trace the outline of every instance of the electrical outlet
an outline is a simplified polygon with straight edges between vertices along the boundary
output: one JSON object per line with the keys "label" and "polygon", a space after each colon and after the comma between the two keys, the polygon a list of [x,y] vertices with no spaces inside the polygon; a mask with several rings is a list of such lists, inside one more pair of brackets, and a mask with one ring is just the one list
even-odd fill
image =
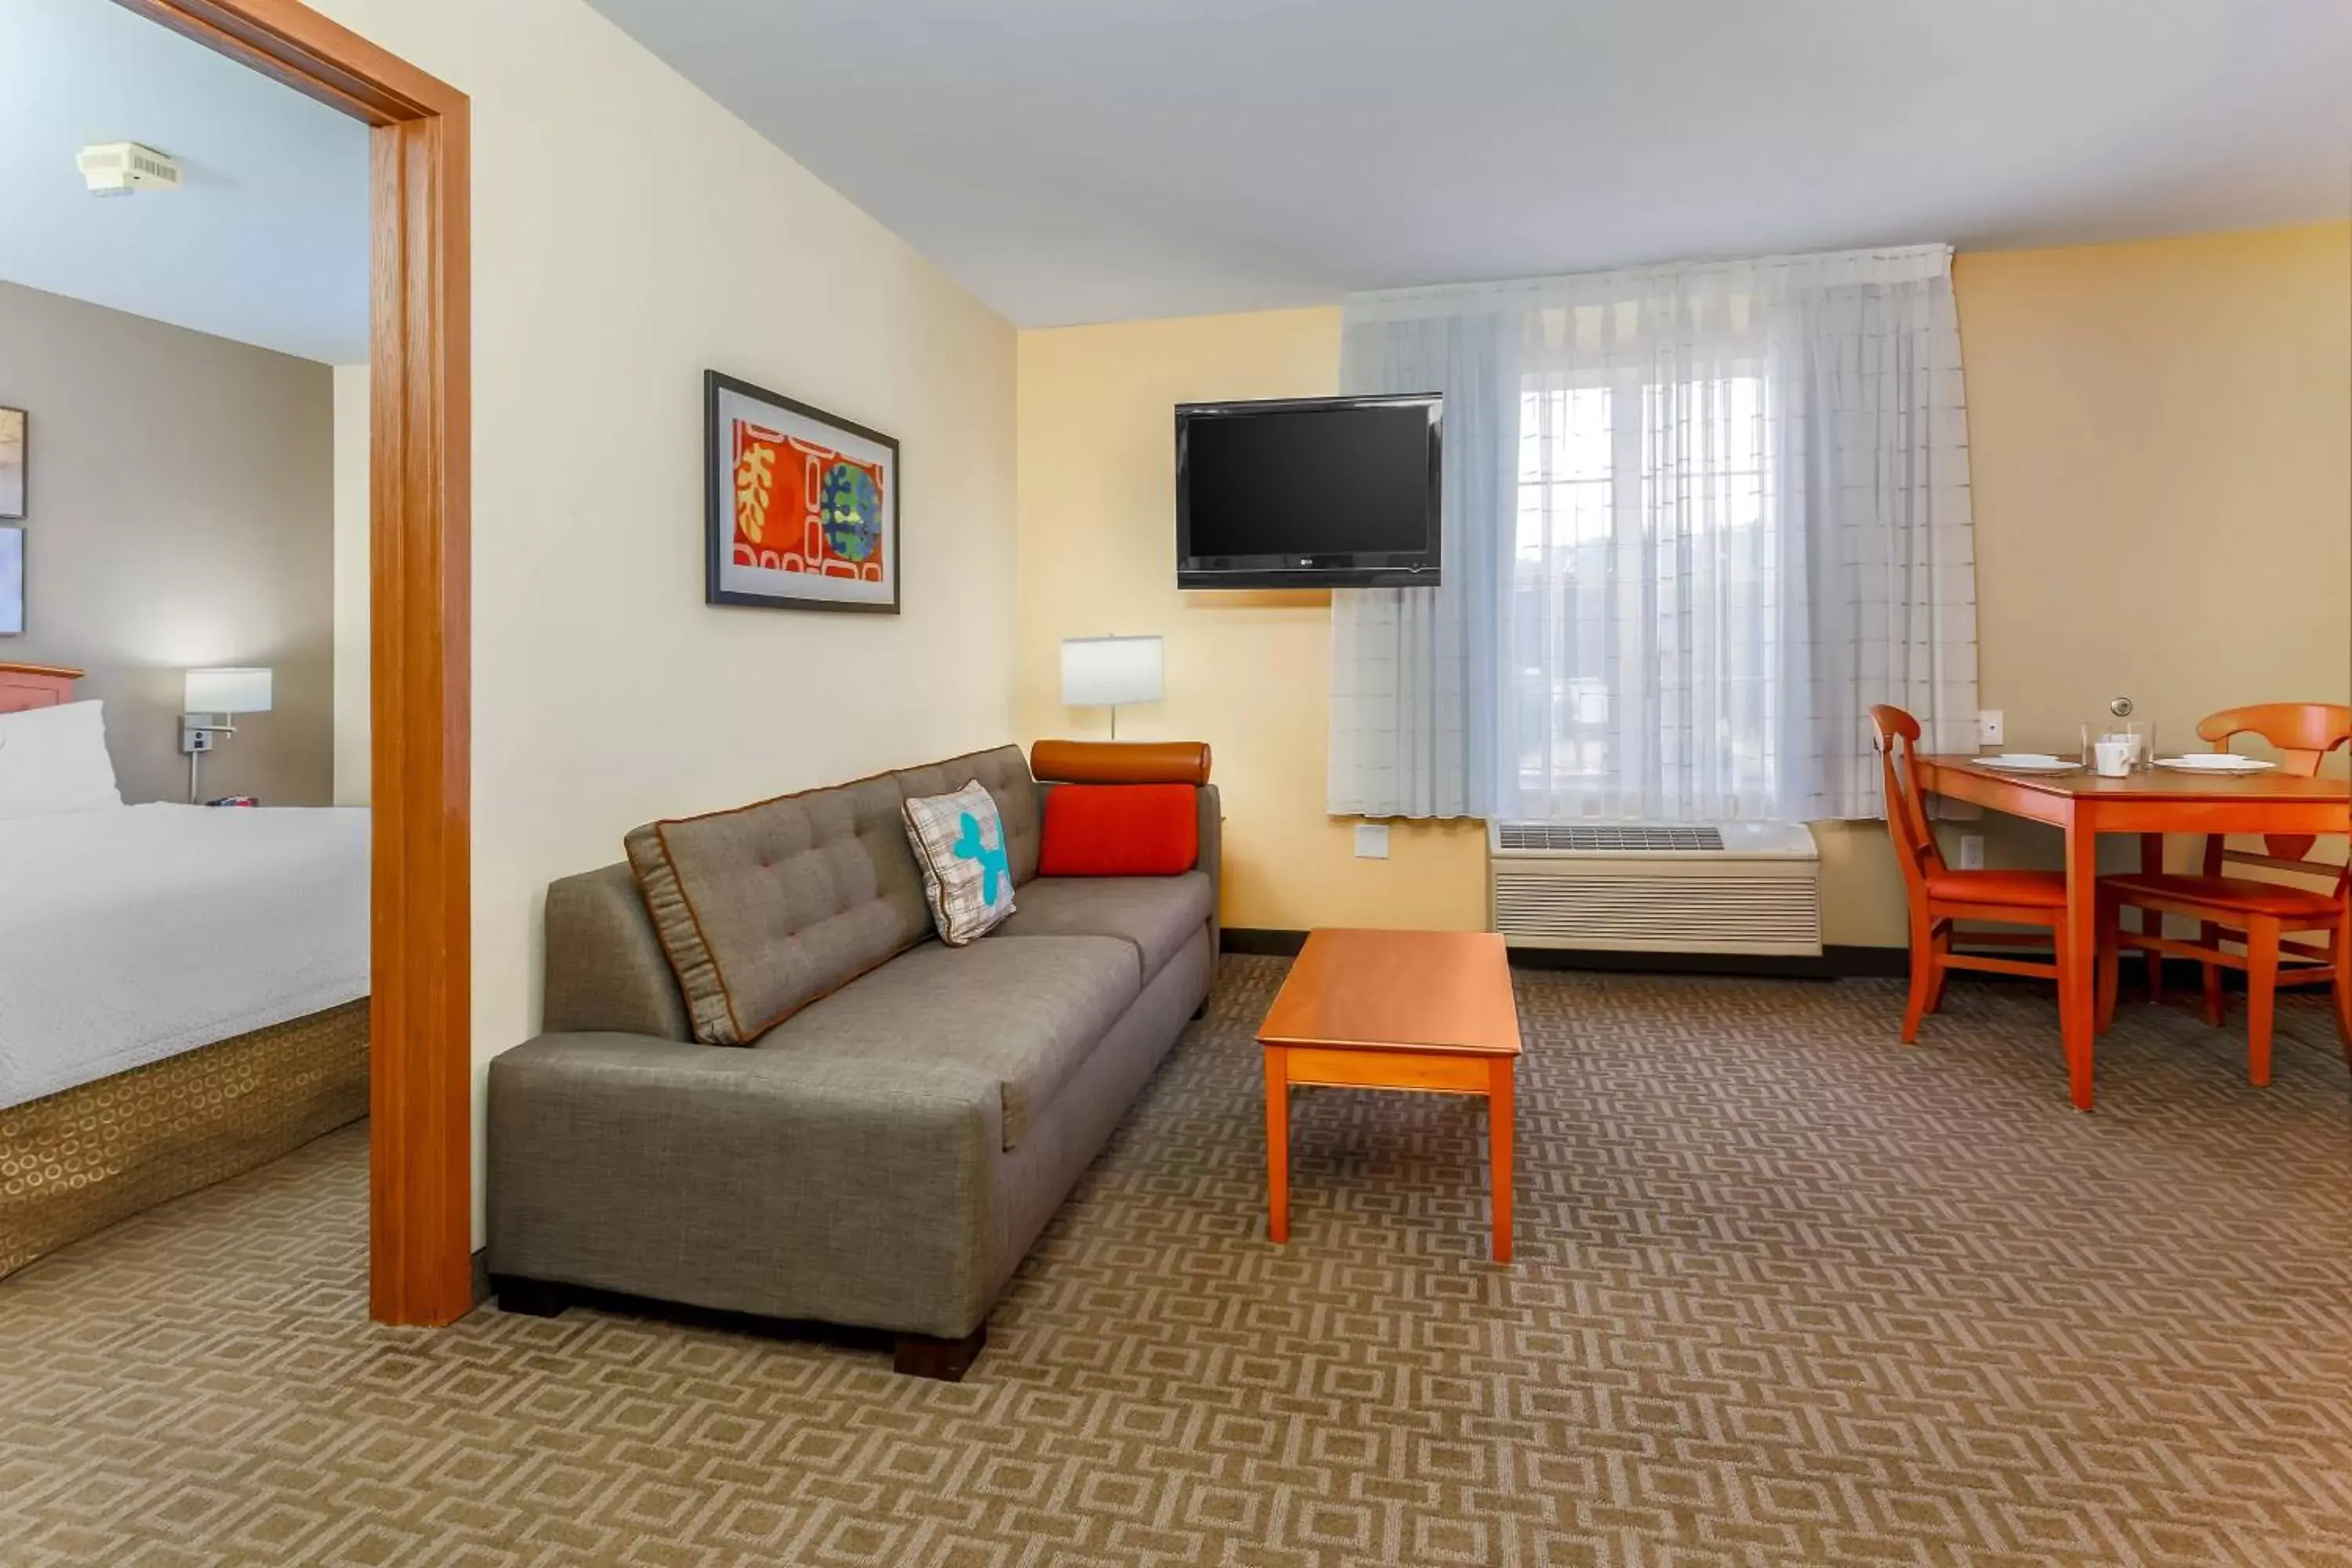
{"label": "electrical outlet", "polygon": [[1982,835],[1970,834],[1960,837],[1960,868],[1967,870],[1980,870],[1984,868],[1985,858],[1984,852],[1985,839]]}
{"label": "electrical outlet", "polygon": [[1979,715],[1979,745],[1997,746],[2004,743],[2004,715],[2001,710],[1980,710]]}
{"label": "electrical outlet", "polygon": [[1386,823],[1359,823],[1354,829],[1354,852],[1357,858],[1379,859],[1388,859],[1390,851],[1390,828]]}

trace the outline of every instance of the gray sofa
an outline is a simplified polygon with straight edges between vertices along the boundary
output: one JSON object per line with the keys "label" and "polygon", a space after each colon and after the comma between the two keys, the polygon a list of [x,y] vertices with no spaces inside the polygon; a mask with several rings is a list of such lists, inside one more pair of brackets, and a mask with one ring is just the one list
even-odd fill
{"label": "gray sofa", "polygon": [[[631,861],[556,882],[547,893],[543,1034],[491,1061],[488,1093],[488,1265],[503,1307],[559,1312],[575,1287],[776,1318],[862,1326],[896,1334],[899,1371],[956,1378],[979,1351],[989,1309],[1032,1244],[1207,995],[1217,950],[1219,805],[1213,787],[1200,789],[1200,858],[1192,872],[1169,878],[1052,879],[1036,876],[1045,794],[1017,748],[1010,747],[631,834]],[[1005,825],[1017,910],[999,930],[960,950],[936,942],[899,815],[904,797],[951,791],[976,777],[990,790]]]}

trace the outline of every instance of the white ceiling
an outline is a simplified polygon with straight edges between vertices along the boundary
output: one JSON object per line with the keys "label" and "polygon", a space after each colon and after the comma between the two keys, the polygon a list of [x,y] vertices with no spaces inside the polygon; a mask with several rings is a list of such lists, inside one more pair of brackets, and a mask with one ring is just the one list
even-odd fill
{"label": "white ceiling", "polygon": [[2352,211],[2352,10],[2343,0],[593,0],[598,7],[772,140],[1023,325],[1325,302],[1348,290],[1720,257],[1939,240],[1973,247],[2103,240],[2328,218]]}
{"label": "white ceiling", "polygon": [[[106,0],[0,0],[0,279],[331,363],[362,363],[368,356],[367,131],[357,123]],[[104,199],[89,195],[73,160],[87,142],[145,142],[181,161],[184,180],[177,190]]]}

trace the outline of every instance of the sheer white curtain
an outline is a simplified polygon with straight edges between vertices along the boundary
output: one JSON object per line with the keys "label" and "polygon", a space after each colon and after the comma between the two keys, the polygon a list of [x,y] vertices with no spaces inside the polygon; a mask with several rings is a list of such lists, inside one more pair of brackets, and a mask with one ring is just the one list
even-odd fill
{"label": "sheer white curtain", "polygon": [[[1428,612],[1441,632],[1458,615],[1459,722],[1415,724],[1421,710],[1367,700],[1370,693],[1447,688],[1421,643],[1389,628],[1412,625],[1411,590],[1336,595],[1331,809],[1338,812],[1685,821],[1875,816],[1879,809],[1866,719],[1869,704],[1893,700],[1919,715],[1932,744],[1968,749],[1975,722],[1975,627],[1964,405],[1946,249],[1918,249],[1673,267],[1501,285],[1360,296],[1349,301],[1342,381],[1355,390],[1445,390],[1447,458],[1465,447],[1481,466],[1507,451],[1507,479],[1478,509],[1448,516],[1443,595],[1454,588],[1457,535],[1489,542],[1465,566],[1459,596]],[[1452,385],[1398,345],[1433,342],[1479,350],[1509,391],[1455,407]],[[1465,788],[1430,810],[1392,781],[1459,774]],[[1367,769],[1367,735],[1393,736],[1394,756]],[[1492,659],[1486,706],[1475,700],[1479,658]]]}
{"label": "sheer white curtain", "polygon": [[1515,441],[1520,390],[1516,320],[1499,313],[1458,312],[1347,326],[1343,338],[1340,383],[1346,393],[1437,391],[1444,394],[1439,588],[1342,590],[1334,594],[1334,658],[1328,761],[1329,809],[1333,814],[1446,817],[1483,815],[1498,788],[1492,742],[1504,688],[1494,627],[1508,596],[1508,540],[1490,524],[1515,503],[1517,457]]}

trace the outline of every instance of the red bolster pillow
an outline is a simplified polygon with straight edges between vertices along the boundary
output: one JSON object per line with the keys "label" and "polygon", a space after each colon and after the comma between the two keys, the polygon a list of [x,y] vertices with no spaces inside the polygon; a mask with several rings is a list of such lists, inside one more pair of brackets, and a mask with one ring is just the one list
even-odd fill
{"label": "red bolster pillow", "polygon": [[1198,858],[1198,811],[1195,787],[1188,784],[1058,784],[1047,793],[1038,875],[1058,877],[1171,876],[1192,870]]}

